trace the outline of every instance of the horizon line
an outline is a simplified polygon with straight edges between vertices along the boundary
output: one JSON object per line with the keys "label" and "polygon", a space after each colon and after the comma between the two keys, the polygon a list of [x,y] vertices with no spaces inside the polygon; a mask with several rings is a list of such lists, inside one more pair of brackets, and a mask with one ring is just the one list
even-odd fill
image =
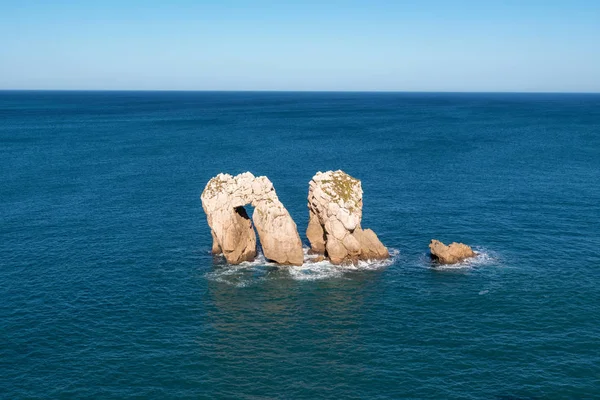
{"label": "horizon line", "polygon": [[510,94],[600,94],[600,91],[485,91],[481,90],[471,91],[443,91],[425,90],[421,91],[417,90],[302,90],[258,89],[154,89],[8,89],[0,88],[0,92],[187,92],[191,93],[195,92],[216,93],[381,93],[398,94],[403,93],[407,94],[411,93],[416,94]]}

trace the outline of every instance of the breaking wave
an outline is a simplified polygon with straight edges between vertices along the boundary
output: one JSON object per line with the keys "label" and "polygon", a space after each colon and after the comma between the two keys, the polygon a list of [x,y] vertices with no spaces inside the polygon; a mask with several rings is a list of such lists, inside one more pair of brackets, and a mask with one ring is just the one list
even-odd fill
{"label": "breaking wave", "polygon": [[332,278],[341,278],[346,274],[352,272],[380,270],[392,265],[396,260],[399,254],[398,249],[390,249],[390,258],[383,260],[373,260],[359,261],[357,265],[352,264],[346,265],[334,265],[328,260],[317,261],[318,255],[308,255],[308,248],[304,248],[305,257],[305,261],[302,266],[288,267],[288,272],[291,277],[296,280],[316,280]]}
{"label": "breaking wave", "polygon": [[213,270],[208,272],[204,275],[207,279],[218,282],[225,283],[238,287],[244,287],[262,281],[273,279],[314,280],[345,278],[347,274],[365,271],[372,271],[384,269],[393,264],[397,259],[400,253],[397,249],[390,249],[390,258],[383,260],[373,260],[359,261],[357,265],[334,265],[328,260],[317,261],[319,256],[308,254],[309,248],[304,247],[304,263],[300,266],[284,266],[268,261],[260,251],[255,260],[234,265],[228,264],[224,262],[215,266]]}

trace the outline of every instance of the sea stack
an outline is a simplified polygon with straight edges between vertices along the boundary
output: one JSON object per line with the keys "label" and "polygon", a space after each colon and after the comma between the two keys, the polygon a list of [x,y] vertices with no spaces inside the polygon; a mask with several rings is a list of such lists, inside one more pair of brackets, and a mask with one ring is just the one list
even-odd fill
{"label": "sea stack", "polygon": [[432,239],[429,245],[432,259],[442,264],[454,264],[469,258],[476,256],[476,253],[469,246],[462,243],[458,243],[454,242],[447,246],[438,240]]}
{"label": "sea stack", "polygon": [[[255,259],[256,254],[256,238],[252,221],[258,233],[265,257],[280,264],[302,265],[303,261],[302,245],[295,223],[287,210],[279,200],[271,181],[265,176],[256,177],[249,172],[234,176],[221,173],[208,182],[201,196],[202,205],[207,217],[213,239],[212,252],[216,254],[222,253],[229,264],[237,264]],[[251,204],[254,209],[251,222],[243,206]]]}
{"label": "sea stack", "polygon": [[361,225],[362,213],[362,197],[363,193],[360,180],[352,177],[341,170],[336,171],[318,172],[309,183],[308,203],[309,215],[309,222],[306,234],[311,246],[311,251],[329,258],[332,264],[355,263],[359,260],[367,260],[384,259],[390,257],[387,249],[379,240],[376,234],[370,229],[362,229]]}

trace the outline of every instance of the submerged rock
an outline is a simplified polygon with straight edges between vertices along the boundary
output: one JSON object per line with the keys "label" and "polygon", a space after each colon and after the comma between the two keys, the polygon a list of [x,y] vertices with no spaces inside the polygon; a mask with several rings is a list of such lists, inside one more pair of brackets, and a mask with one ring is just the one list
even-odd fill
{"label": "submerged rock", "polygon": [[458,243],[454,242],[447,246],[438,240],[432,239],[429,245],[431,253],[431,258],[442,264],[454,264],[477,255],[469,246],[462,243]]}
{"label": "submerged rock", "polygon": [[309,183],[308,203],[309,213],[309,223],[306,233],[311,245],[311,252],[327,255],[333,264],[338,264],[370,259],[384,259],[390,257],[387,249],[379,240],[374,232],[369,229],[363,230],[361,226],[362,212],[362,192],[361,182],[342,171],[336,171],[318,172]]}
{"label": "submerged rock", "polygon": [[202,203],[213,238],[212,252],[217,254],[222,252],[228,263],[235,264],[254,259],[256,255],[256,237],[252,223],[243,206],[251,204],[254,208],[252,219],[258,233],[265,257],[278,263],[283,264],[301,265],[303,261],[303,254],[301,241],[295,223],[287,210],[279,200],[270,180],[265,176],[256,177],[249,172],[234,176],[227,174],[219,174],[208,182],[201,196]]}

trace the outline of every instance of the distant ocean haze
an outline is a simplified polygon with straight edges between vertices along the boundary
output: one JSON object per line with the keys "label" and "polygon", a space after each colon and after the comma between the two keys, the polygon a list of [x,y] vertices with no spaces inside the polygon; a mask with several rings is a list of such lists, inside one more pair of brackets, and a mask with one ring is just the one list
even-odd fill
{"label": "distant ocean haze", "polygon": [[[0,395],[10,399],[48,397],[143,398],[436,398],[459,399],[522,398],[600,398],[600,324],[600,253],[600,94],[520,94],[240,92],[0,92],[0,295]],[[220,172],[268,175],[306,242],[308,183],[315,172],[340,169],[363,181],[363,226],[374,230],[393,255],[388,261],[341,268],[322,262],[279,268],[260,256],[253,262],[232,267],[210,253],[211,237],[199,196],[209,179]],[[431,238],[469,243],[480,255],[467,263],[432,269],[427,246]]]}

